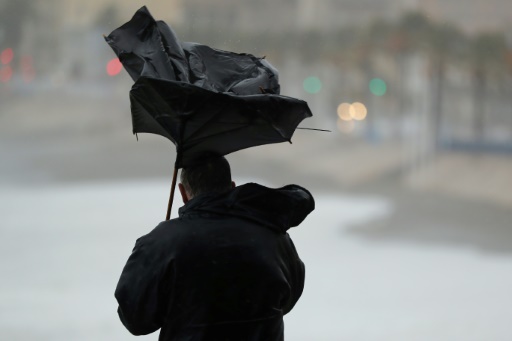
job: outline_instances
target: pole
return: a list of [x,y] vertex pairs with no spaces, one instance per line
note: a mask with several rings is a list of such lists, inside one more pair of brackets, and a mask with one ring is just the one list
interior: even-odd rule
[[170,214],[173,202],[174,195],[177,179],[177,175],[178,169],[175,165],[173,176],[170,195],[167,212],[166,216],[166,220],[170,220]]

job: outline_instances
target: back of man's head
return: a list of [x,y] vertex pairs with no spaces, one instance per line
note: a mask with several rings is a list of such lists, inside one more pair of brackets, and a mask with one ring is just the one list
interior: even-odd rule
[[227,191],[232,188],[230,165],[224,156],[214,156],[206,159],[202,162],[192,166],[184,167],[181,172],[181,177],[180,179],[190,199],[199,195],[208,193],[219,194]]

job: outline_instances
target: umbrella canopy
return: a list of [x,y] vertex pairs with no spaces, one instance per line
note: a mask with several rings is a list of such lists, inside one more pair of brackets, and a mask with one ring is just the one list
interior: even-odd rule
[[177,150],[176,166],[180,168],[192,164],[208,154],[224,155],[242,149],[259,145],[289,141],[295,129],[305,116],[303,101],[276,95],[255,95],[239,96],[229,93],[212,92],[189,84],[144,77],[137,80],[130,93],[132,116],[135,131],[159,134],[166,137],[175,143]]
[[118,56],[124,67],[134,81],[143,76],[183,82],[193,84],[208,90],[219,92],[230,92],[240,95],[261,94],[260,87],[271,93],[279,93],[278,74],[277,70],[263,58],[258,58],[250,54],[229,52],[216,49],[196,43],[180,41],[173,30],[164,22],[155,20],[145,6],[136,12],[132,19],[104,38]]
[[313,116],[305,101],[279,95],[278,71],[264,59],[247,54],[218,50],[201,44],[181,42],[171,28],[162,21],[155,21],[146,7],[141,7],[131,20],[112,32],[106,39],[135,83],[130,92],[133,133],[152,133],[164,136],[175,144],[177,152],[175,170],[192,164],[212,153],[223,155],[242,149],[265,144],[290,141],[293,133],[302,119]]

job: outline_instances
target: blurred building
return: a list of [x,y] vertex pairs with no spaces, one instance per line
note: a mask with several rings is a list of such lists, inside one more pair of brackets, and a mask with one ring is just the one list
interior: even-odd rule
[[146,4],[157,18],[178,23],[181,17],[180,7],[180,0],[159,1],[155,0],[126,2],[121,0],[102,1],[98,0],[49,0],[43,1],[20,0],[16,2],[0,0],[0,51],[6,48],[12,48],[14,52],[13,68],[14,72],[14,79],[21,79],[23,65],[30,63],[30,69],[35,71],[37,78],[63,83],[67,80],[87,79],[92,80],[98,79],[105,74],[105,61],[113,57],[102,37],[131,18],[137,9]]
[[91,55],[106,52],[101,37],[131,18],[134,12],[145,3],[155,17],[187,30],[186,36],[194,38],[206,34],[217,36],[220,40],[224,36],[260,34],[284,36],[289,32],[313,31],[321,33],[336,32],[347,26],[363,27],[376,18],[392,20],[397,19],[406,11],[422,11],[435,21],[446,21],[458,25],[468,32],[511,29],[512,15],[512,2],[508,0],[489,0],[484,2],[479,0],[289,0],[278,1],[262,0],[247,0],[242,2],[234,0],[218,0],[214,2],[205,0],[134,1],[112,0],[48,0],[44,2],[23,1],[9,2],[0,0],[1,14],[3,25],[0,24],[0,44],[4,45],[11,38],[18,49],[15,53],[33,56],[39,70],[45,70],[57,65],[65,74],[93,75],[95,71],[83,67]]
[[[105,84],[106,64],[116,57],[101,37],[131,18],[135,11],[145,4],[154,16],[171,24],[183,39],[206,43],[218,47],[272,57],[272,63],[282,71],[281,83],[284,94],[303,98],[311,103],[318,118],[324,117],[327,124],[336,119],[336,108],[343,101],[363,101],[369,108],[368,120],[358,125],[373,127],[368,131],[381,130],[381,135],[395,135],[395,129],[409,130],[411,114],[423,111],[429,115],[435,111],[439,117],[431,124],[437,131],[437,137],[452,139],[486,138],[495,141],[511,141],[510,103],[509,84],[501,71],[488,72],[486,83],[475,81],[475,67],[470,60],[450,60],[442,77],[432,73],[434,63],[425,56],[397,56],[398,52],[377,53],[367,46],[391,38],[385,34],[375,37],[380,31],[371,32],[371,38],[359,36],[361,30],[343,30],[347,27],[367,28],[374,19],[386,19],[392,23],[401,20],[405,12],[423,12],[432,22],[447,22],[461,27],[468,33],[491,30],[499,30],[508,32],[508,48],[512,50],[512,2],[504,0],[413,0],[246,0],[242,2],[234,0],[143,1],[103,0],[47,0],[43,2],[28,0],[9,1],[0,1],[0,48],[13,47],[15,75],[21,80],[22,60],[33,61],[37,80],[44,84],[72,84],[76,87],[82,80],[93,89]],[[368,91],[368,82],[375,77],[384,78],[389,86],[389,94],[382,98],[374,96]],[[302,82],[312,75],[322,80],[324,90],[316,94],[305,93]],[[352,50],[346,51],[341,35],[353,37]],[[397,121],[406,128],[378,128],[385,125],[398,126]],[[486,133],[474,133],[479,127],[485,126]],[[442,96],[435,91],[440,85]],[[490,69],[500,67],[491,64]],[[418,126],[427,126],[419,121]]]
[[282,1],[260,0],[251,0],[242,2],[234,0],[223,0],[214,2],[202,0],[190,0],[183,3],[183,15],[185,23],[193,26],[198,29],[232,29],[236,27],[237,32],[250,34],[263,31],[286,32],[297,30],[334,31],[350,25],[354,26],[363,25],[375,17],[383,17],[388,19],[396,17],[401,13],[401,1],[393,0],[320,0],[316,1],[308,0],[288,0]]
[[111,19],[111,28],[114,28],[129,20],[138,9],[145,4],[149,9],[157,18],[174,22],[181,20],[181,0],[171,0],[161,1],[157,0],[135,1],[111,0],[58,0],[61,11],[63,24],[67,26],[88,26],[94,23],[102,13],[110,10],[113,16]]
[[347,26],[361,26],[376,18],[385,19],[392,19],[397,18],[405,12],[412,11],[424,12],[432,19],[438,21],[447,21],[459,26],[467,32],[498,30],[508,26],[512,19],[512,2],[508,0],[490,0],[486,1],[476,0],[286,0],[282,1],[258,0],[250,0],[242,2],[234,0],[221,0],[213,2],[205,0],[189,0],[180,4],[183,23],[192,25],[197,29],[220,29],[236,27],[237,30],[246,33],[265,31],[315,30],[324,32],[335,31]]
[[467,32],[472,33],[479,31],[493,31],[502,30],[508,26],[512,20],[512,2],[509,0],[488,0],[484,1],[476,0],[415,0],[414,7],[430,16],[435,20],[452,22]]

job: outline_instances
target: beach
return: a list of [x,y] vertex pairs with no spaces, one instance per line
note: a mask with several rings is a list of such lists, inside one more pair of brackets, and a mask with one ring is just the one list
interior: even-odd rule
[[[285,317],[285,335],[288,340],[491,340],[504,341],[512,338],[508,322],[512,312],[512,228],[512,213],[507,200],[458,191],[454,175],[448,187],[426,167],[404,175],[403,160],[408,155],[392,144],[376,145],[322,133],[298,131],[292,143],[258,147],[228,155],[237,184],[254,181],[273,187],[297,183],[309,189],[316,198],[316,209],[300,227],[292,229],[290,233],[307,268],[306,285],[303,296],[293,311]],[[124,97],[105,98],[99,95],[84,103],[71,94],[63,101],[44,106],[50,113],[39,119],[37,96],[28,101],[3,102],[0,130],[0,205],[2,242],[0,268],[3,275],[0,285],[0,333],[5,340],[126,340],[132,338],[118,320],[113,292],[122,268],[137,238],[146,233],[164,219],[173,168],[174,146],[161,137],[141,134],[138,142],[132,134]],[[508,167],[508,157],[482,155],[479,162],[486,164],[498,158],[498,168]],[[468,174],[464,181],[479,176],[448,163],[453,172]],[[175,217],[180,203],[177,197],[171,217]],[[138,338],[155,340],[157,335]]]

